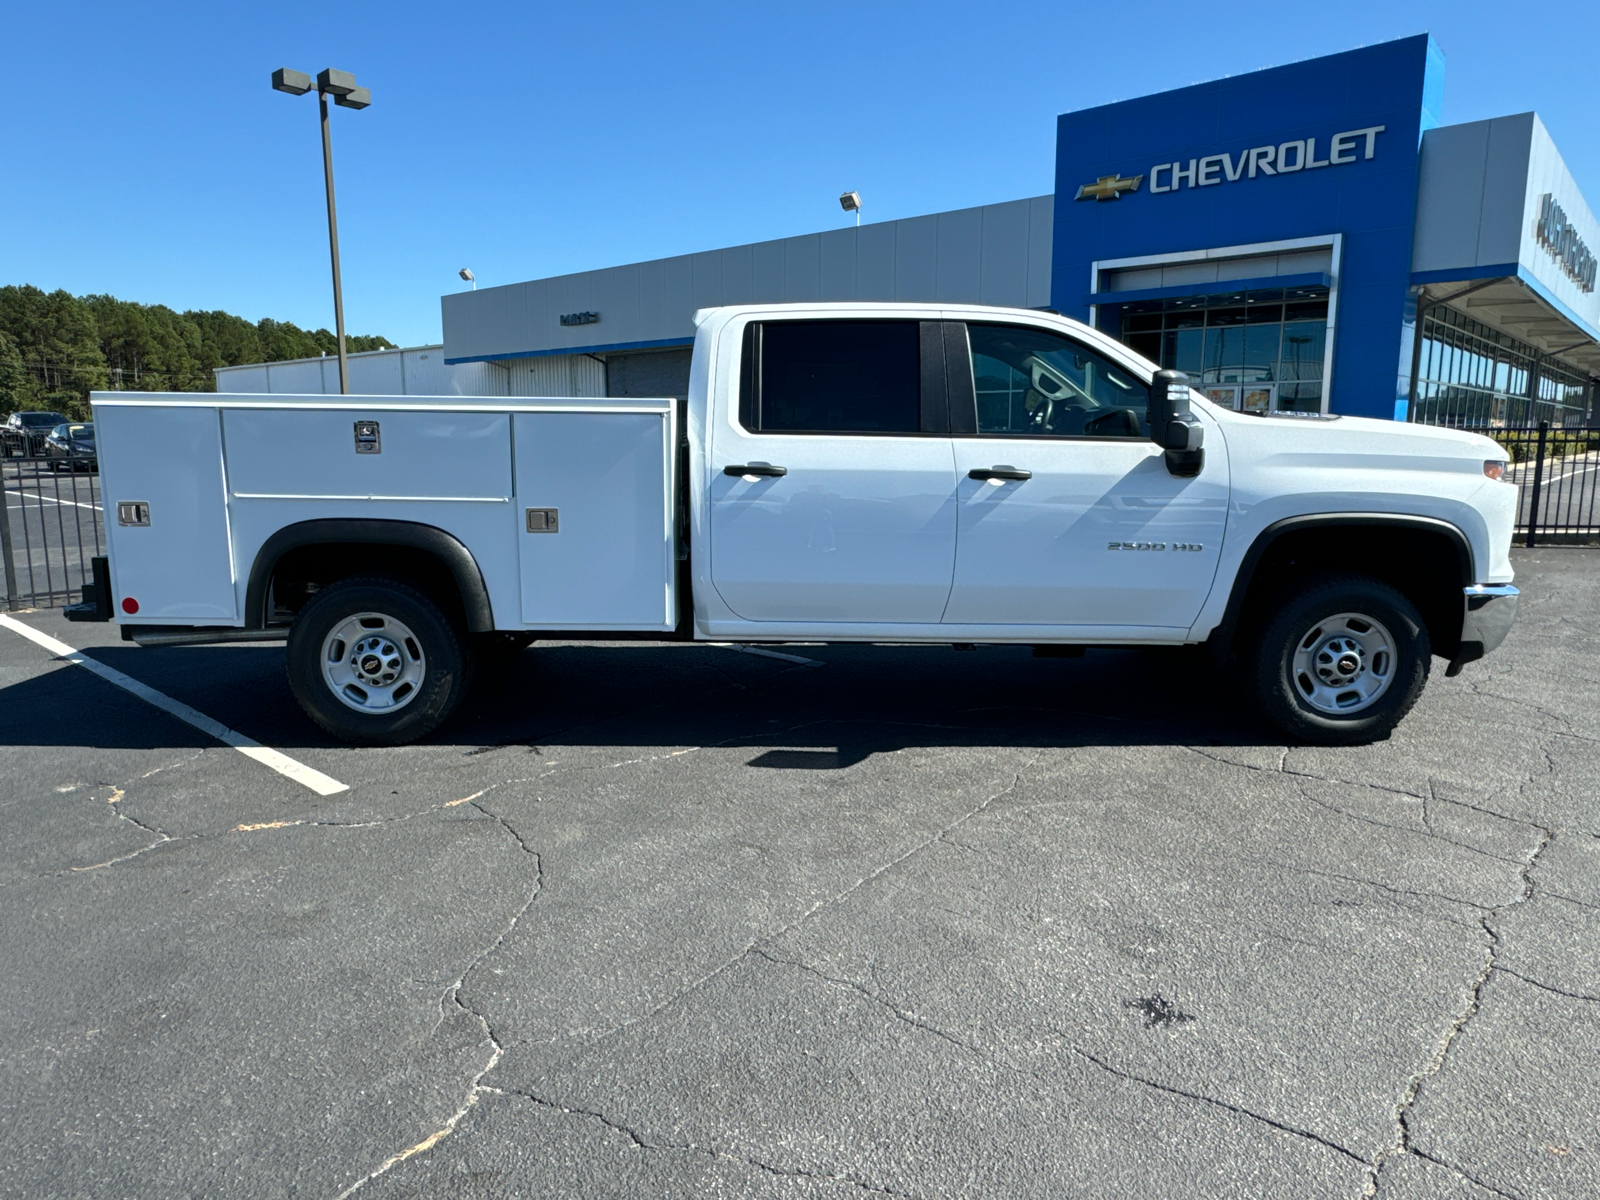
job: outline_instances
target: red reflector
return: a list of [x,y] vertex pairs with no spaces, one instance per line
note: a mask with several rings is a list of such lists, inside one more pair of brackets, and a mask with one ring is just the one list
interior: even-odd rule
[[130,615],[136,614],[139,610],[139,605],[136,599],[129,597],[122,599],[121,606],[124,612]]

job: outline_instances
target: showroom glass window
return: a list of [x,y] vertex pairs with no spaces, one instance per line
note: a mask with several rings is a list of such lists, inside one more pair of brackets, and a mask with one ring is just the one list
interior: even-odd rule
[[741,423],[750,430],[769,433],[914,434],[922,430],[920,324],[914,321],[776,321],[751,325],[746,344],[746,375],[741,391]]
[[1046,330],[1022,326],[971,324],[967,326],[972,359],[977,408],[977,431],[980,436],[1142,437],[1149,400],[1148,387],[1126,370],[1084,345]]
[[1320,412],[1323,400],[1323,367],[1327,338],[1328,298],[1326,287],[1302,287],[1190,297],[1136,303],[1122,307],[1121,341],[1162,366],[1185,371],[1200,390],[1217,403],[1247,410]]

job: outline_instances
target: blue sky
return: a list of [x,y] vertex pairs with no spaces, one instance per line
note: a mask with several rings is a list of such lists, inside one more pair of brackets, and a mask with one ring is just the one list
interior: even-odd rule
[[465,265],[490,285],[844,225],[837,193],[858,188],[869,222],[1044,193],[1051,189],[1055,114],[1428,30],[1447,54],[1445,120],[1450,123],[1537,109],[1592,204],[1600,201],[1600,125],[1593,69],[1600,5],[1563,0],[1531,7],[1488,3],[1102,3],[627,3],[457,3],[447,4],[16,4],[9,9],[1,54],[6,118],[0,125],[0,281],[332,326],[315,99],[270,91],[273,67],[349,69],[374,93],[370,110],[333,112],[348,329],[415,345],[439,338],[439,294],[463,287],[454,273]]

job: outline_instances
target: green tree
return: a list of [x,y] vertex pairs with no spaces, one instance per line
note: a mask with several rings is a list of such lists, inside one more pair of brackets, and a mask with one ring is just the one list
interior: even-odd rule
[[10,411],[36,409],[40,407],[36,398],[38,390],[14,339],[6,332],[0,330],[0,411]]
[[[88,395],[92,390],[214,391],[213,368],[336,354],[336,337],[326,329],[307,330],[268,317],[255,323],[222,311],[175,311],[162,305],[144,305],[101,294],[77,298],[64,291],[48,293],[29,285],[0,287],[0,414],[22,408],[60,410],[75,418],[88,418]],[[347,335],[347,350],[352,353],[394,346],[388,339],[373,335]]]
[[0,287],[0,328],[14,339],[26,369],[36,380],[40,407],[58,409],[74,417],[87,417],[87,393],[106,386],[107,377],[92,309],[82,301],[63,290],[47,294],[36,287]]

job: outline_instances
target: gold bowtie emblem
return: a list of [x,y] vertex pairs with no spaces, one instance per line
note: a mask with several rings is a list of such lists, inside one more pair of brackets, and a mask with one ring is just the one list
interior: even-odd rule
[[1092,199],[1102,201],[1119,199],[1123,192],[1137,192],[1144,178],[1142,174],[1130,178],[1117,175],[1101,176],[1093,183],[1080,186],[1075,196],[1076,200]]

